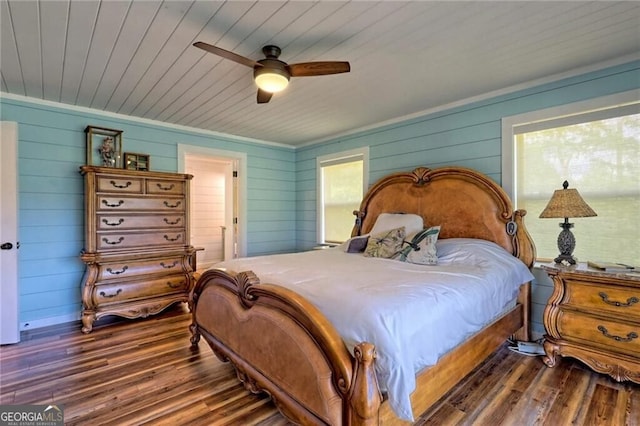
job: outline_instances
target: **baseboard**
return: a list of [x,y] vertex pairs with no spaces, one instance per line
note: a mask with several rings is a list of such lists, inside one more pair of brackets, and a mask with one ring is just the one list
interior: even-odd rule
[[77,321],[78,321],[82,318],[79,312],[54,317],[44,318],[30,321],[20,322],[20,331],[24,331],[55,325]]

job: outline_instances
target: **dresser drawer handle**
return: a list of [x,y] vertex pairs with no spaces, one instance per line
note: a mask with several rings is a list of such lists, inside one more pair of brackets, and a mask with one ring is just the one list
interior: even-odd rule
[[102,200],[102,202],[105,206],[110,207],[120,207],[124,202],[124,200],[119,200],[117,204],[108,204],[110,203],[106,200]]
[[170,265],[165,265],[165,263],[164,262],[160,262],[160,264],[163,268],[168,269],[174,268],[178,263],[178,261],[174,261],[174,263]]
[[608,330],[603,326],[599,325],[597,328],[604,336],[612,339],[619,342],[629,342],[633,340],[634,339],[638,338],[638,334],[634,332],[627,333],[627,337],[622,337],[609,334]]
[[108,226],[118,226],[122,224],[125,220],[122,218],[120,218],[118,222],[108,223],[110,222],[106,219],[103,219],[102,222]]
[[122,189],[127,188],[133,183],[129,181],[127,181],[126,184],[122,185],[117,184],[114,180],[111,180],[110,183],[116,188]]
[[119,275],[125,272],[128,268],[129,267],[125,265],[122,269],[123,270],[118,271],[114,271],[110,268],[105,269],[111,274],[114,275]]
[[178,241],[180,239],[181,235],[182,234],[176,234],[178,235],[174,238],[170,238],[168,235],[164,235],[164,239],[171,242]]
[[118,296],[122,291],[122,289],[118,289],[115,294],[111,294],[107,295],[104,291],[101,291],[100,294],[102,297],[109,298],[113,298]]
[[161,190],[165,191],[169,191],[173,189],[176,186],[173,184],[168,185],[170,186],[164,187],[159,183],[157,183],[157,187]]
[[640,300],[638,297],[632,297],[628,298],[626,303],[622,302],[614,301],[609,300],[607,294],[603,292],[599,292],[599,295],[603,301],[604,302],[611,305],[619,307],[629,307],[639,302]]
[[168,280],[167,284],[170,288],[175,289],[182,287],[182,282],[175,284],[169,281]]
[[179,223],[181,219],[182,218],[178,218],[174,221],[170,221],[169,219],[165,218],[164,217],[164,222],[169,225],[175,225]]
[[180,206],[181,205],[181,201],[179,201],[175,204],[169,204],[169,202],[168,201],[164,201],[164,205],[169,208],[176,208]]
[[124,239],[124,237],[121,237],[117,240],[119,241],[112,241],[114,242],[107,240],[109,239],[105,237],[101,240],[107,244],[112,245],[116,245],[121,243]]

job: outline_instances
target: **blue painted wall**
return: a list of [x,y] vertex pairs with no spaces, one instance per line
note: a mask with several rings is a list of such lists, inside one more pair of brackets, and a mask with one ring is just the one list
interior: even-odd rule
[[[365,146],[370,146],[370,184],[389,173],[421,166],[459,165],[474,168],[501,182],[501,117],[508,116],[625,91],[640,87],[640,60],[630,63],[558,81],[449,109],[295,150],[247,142],[233,138],[145,123],[95,112],[86,112],[22,100],[0,98],[0,119],[19,122],[19,211],[21,247],[19,257],[20,323],[53,323],[77,318],[81,307],[79,287],[84,267],[77,256],[83,246],[83,187],[77,167],[85,162],[85,126],[92,125],[124,130],[124,151],[149,153],[154,171],[177,171],[176,144],[182,143],[248,153],[248,255],[308,249],[316,244],[316,157]],[[542,277],[534,285],[534,331],[542,332],[542,310],[551,290],[551,283]]]
[[[640,88],[640,60],[629,63],[569,78],[422,116],[402,122],[334,139],[320,144],[296,149],[296,165],[298,249],[308,249],[316,243],[316,157],[369,145],[370,165],[369,181],[370,185],[391,172],[410,170],[419,166],[436,167],[455,165],[473,168],[486,174],[501,184],[501,118]],[[552,289],[552,281],[536,272],[537,279],[533,286],[533,308],[534,330],[543,334],[542,313]]]
[[26,100],[3,97],[0,101],[0,120],[18,121],[19,225],[20,250],[19,256],[20,325],[34,326],[77,319],[81,308],[80,287],[84,266],[78,257],[84,245],[84,221],[83,180],[78,171],[79,166],[86,162],[85,126],[90,125],[123,130],[123,151],[128,152],[142,152],[150,155],[152,171],[177,172],[177,143],[247,153],[247,254],[254,255],[269,252],[295,251],[295,153],[293,149],[249,142],[202,132],[184,130],[132,120],[60,106],[30,102]]

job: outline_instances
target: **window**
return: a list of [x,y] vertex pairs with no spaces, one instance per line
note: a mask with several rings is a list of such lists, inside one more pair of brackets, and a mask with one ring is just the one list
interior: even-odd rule
[[563,181],[568,180],[570,189],[575,187],[598,216],[589,218],[570,218],[576,240],[574,255],[579,261],[596,260],[619,262],[640,266],[640,152],[640,103],[637,99],[629,101],[615,96],[606,98],[606,102],[594,109],[590,104],[576,104],[573,112],[548,110],[545,118],[528,121],[526,115],[510,123],[514,165],[511,175],[503,175],[503,179],[511,177],[512,196],[518,208],[527,210],[526,225],[536,244],[538,258],[553,259],[558,255],[557,238],[561,229],[558,225],[563,219],[542,219],[538,217],[556,189],[561,189]]
[[353,211],[358,209],[368,185],[368,148],[354,150],[321,157],[317,158],[318,184],[317,196],[318,202],[317,216],[318,220],[318,242],[327,244],[344,242],[350,237],[355,221]]

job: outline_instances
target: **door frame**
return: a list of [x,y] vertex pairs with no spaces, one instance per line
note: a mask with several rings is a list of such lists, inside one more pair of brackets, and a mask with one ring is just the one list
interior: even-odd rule
[[18,232],[18,184],[17,180],[18,164],[18,122],[0,121],[0,176],[1,180],[0,191],[1,206],[0,211],[0,243],[10,242],[14,247],[9,250],[0,250],[0,291],[2,302],[0,309],[0,344],[8,344],[20,342],[19,311],[18,260],[19,237]]
[[209,157],[213,159],[220,159],[236,161],[238,166],[238,188],[236,196],[238,209],[237,213],[238,217],[237,236],[237,257],[245,257],[247,254],[247,213],[246,209],[247,185],[247,154],[245,153],[204,147],[185,144],[177,144],[178,173],[184,173],[186,168],[186,164],[185,160],[187,155],[196,155],[202,157]]

